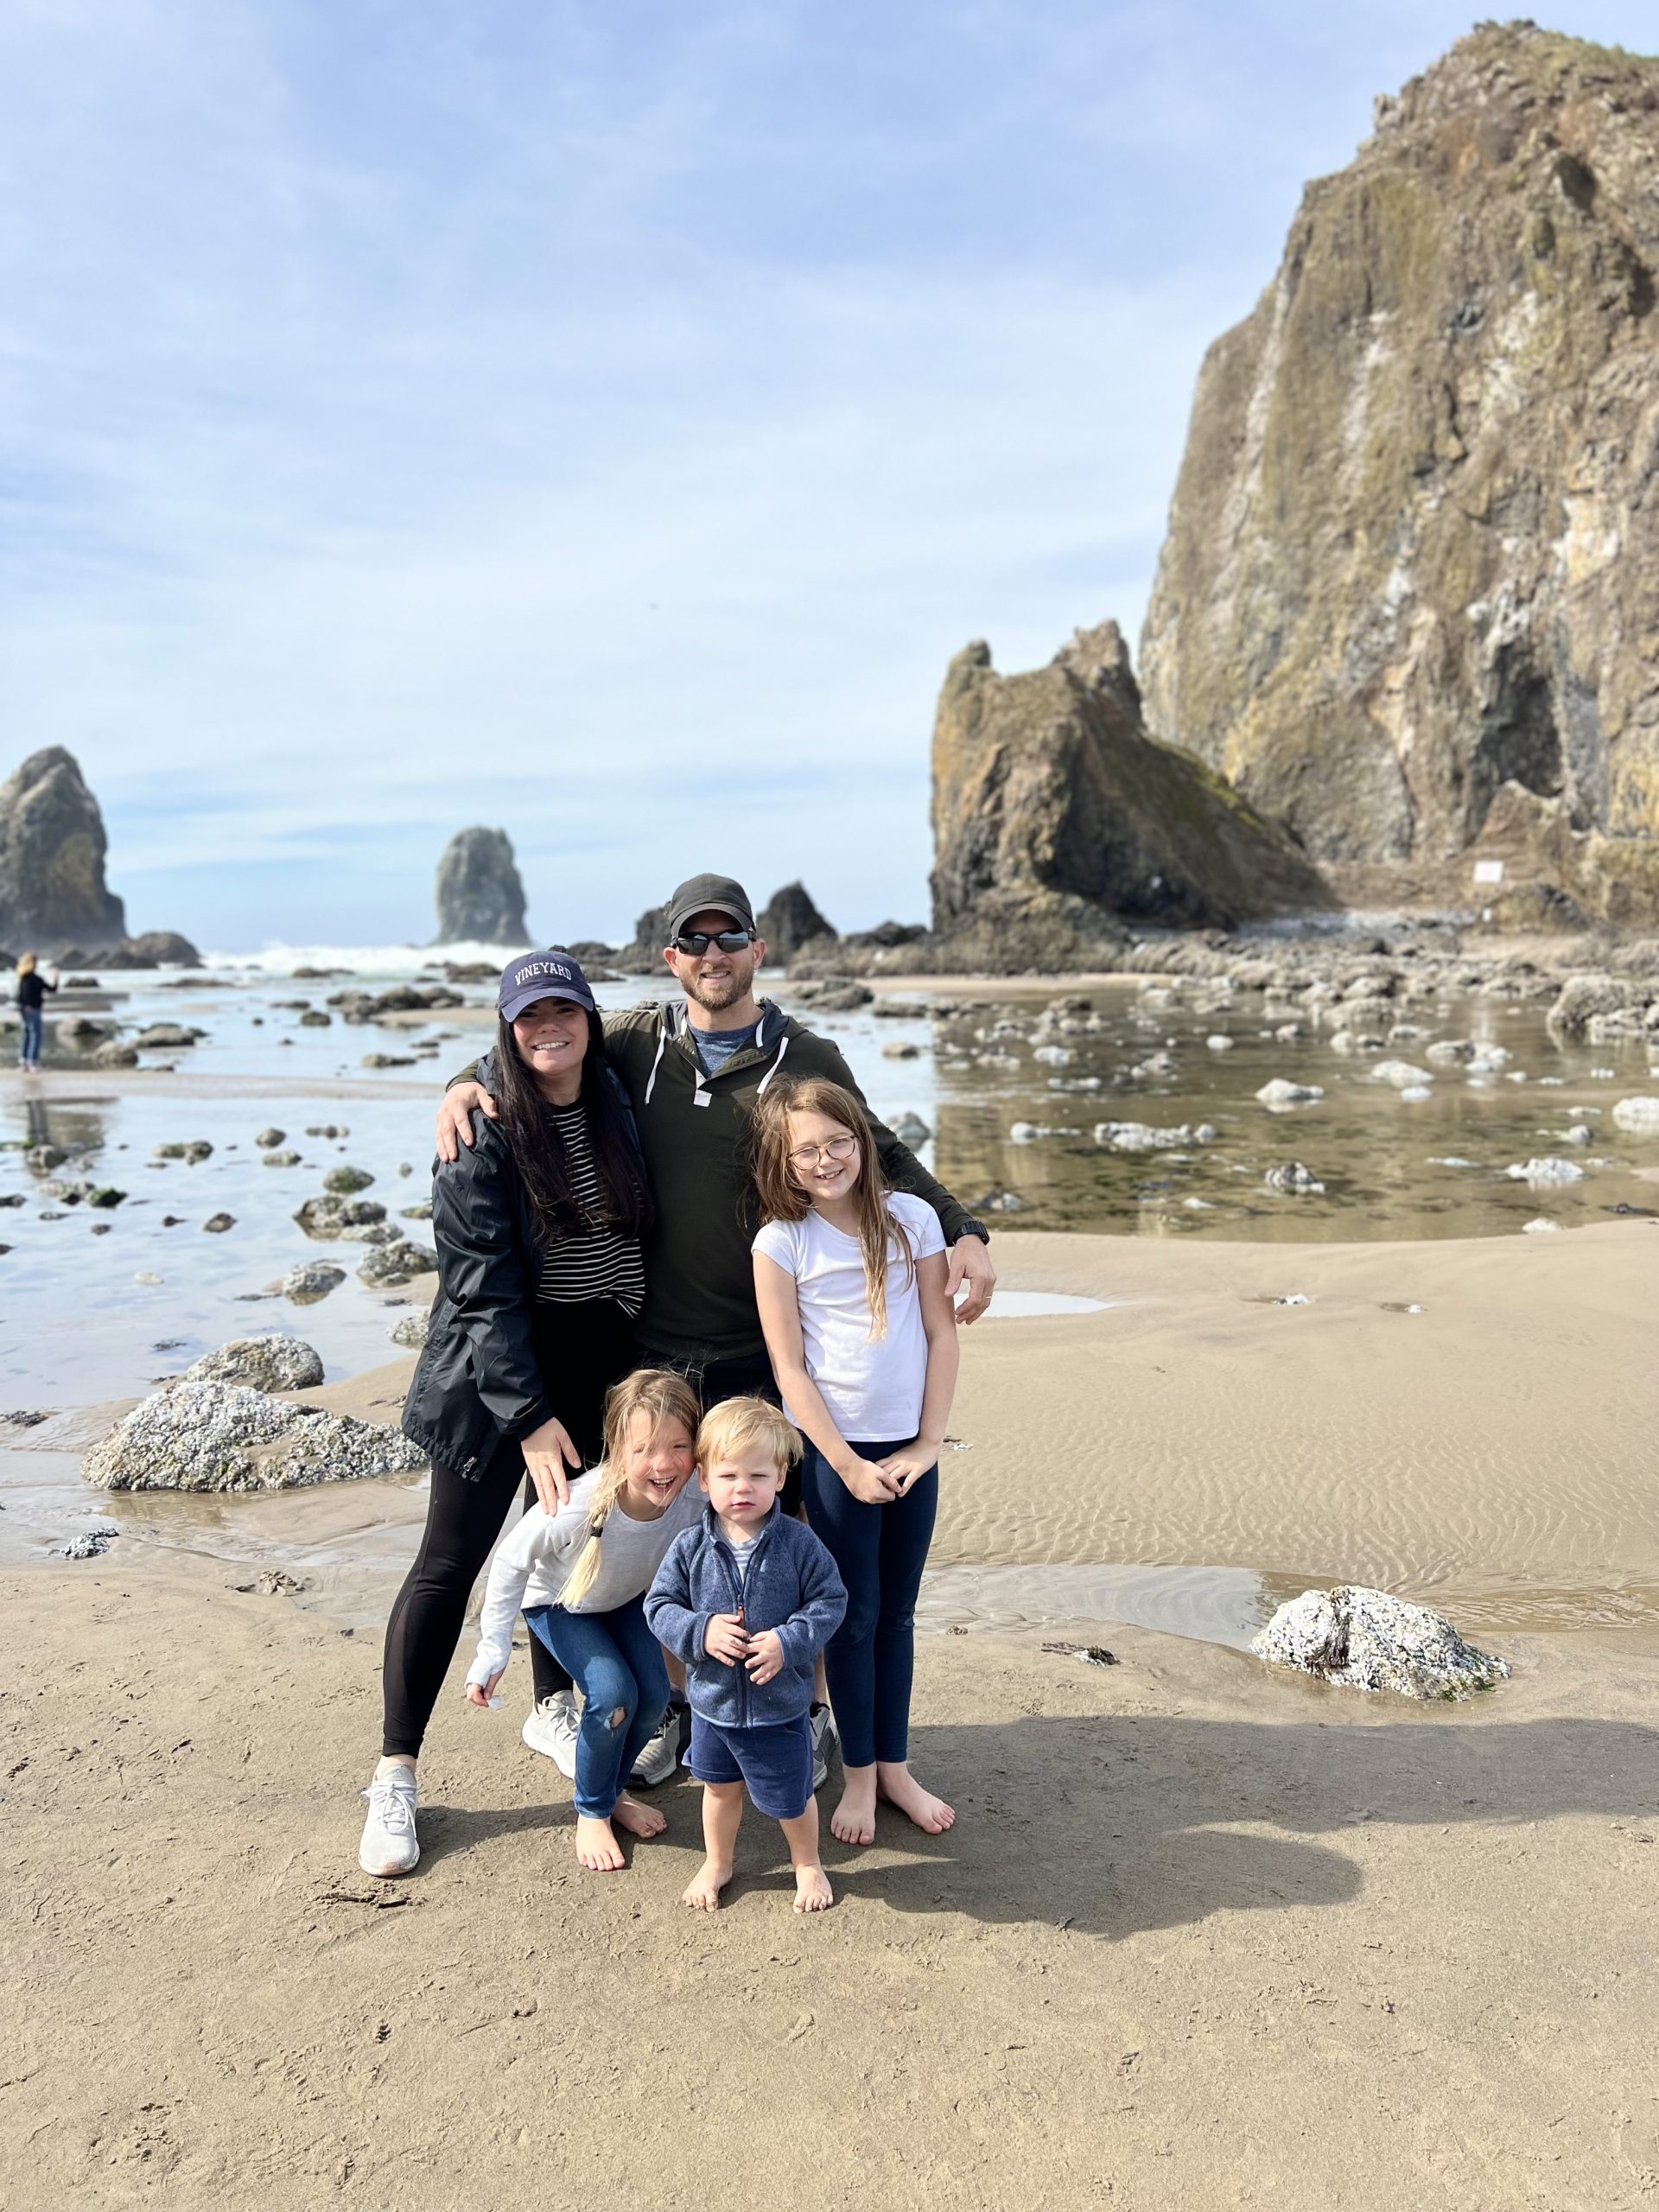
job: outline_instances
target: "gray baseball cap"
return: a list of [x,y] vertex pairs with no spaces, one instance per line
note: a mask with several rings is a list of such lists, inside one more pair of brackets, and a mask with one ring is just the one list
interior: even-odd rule
[[728,915],[739,928],[753,932],[755,928],[753,912],[747,893],[735,880],[715,874],[698,874],[680,885],[671,895],[667,906],[667,934],[671,941],[693,917],[708,910]]

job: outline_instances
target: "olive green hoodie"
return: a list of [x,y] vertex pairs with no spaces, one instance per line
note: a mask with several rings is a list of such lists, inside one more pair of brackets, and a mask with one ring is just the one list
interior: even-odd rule
[[[753,1041],[706,1076],[687,1024],[684,1001],[678,999],[603,1014],[607,1053],[632,1102],[657,1211],[645,1255],[646,1296],[637,1328],[640,1341],[650,1352],[690,1363],[757,1356],[765,1350],[754,1297],[751,1245],[757,1227],[747,1158],[748,1126],[757,1098],[779,1073],[825,1077],[863,1097],[838,1049],[765,1000]],[[964,1233],[988,1236],[889,1129],[872,1120],[881,1167],[893,1187],[918,1196],[938,1213],[948,1248]]]

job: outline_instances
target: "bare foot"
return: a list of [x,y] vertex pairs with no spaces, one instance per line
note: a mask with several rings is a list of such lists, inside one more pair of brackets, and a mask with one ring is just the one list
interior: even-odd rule
[[641,1803],[625,1794],[617,1800],[611,1817],[613,1823],[635,1837],[645,1839],[660,1834],[667,1826],[664,1815],[655,1808]]
[[625,1867],[626,1862],[609,1820],[579,1815],[576,1822],[575,1851],[580,1865],[589,1871],[601,1872],[618,1871]]
[[953,1808],[925,1789],[913,1778],[905,1763],[886,1763],[878,1764],[877,1781],[880,1794],[925,1833],[940,1834],[953,1827],[956,1816]]
[[798,1914],[822,1911],[830,1908],[834,1902],[833,1892],[829,1880],[821,1865],[796,1868],[797,1891],[793,1909]]
[[844,1770],[845,1786],[839,1802],[830,1818],[832,1834],[843,1843],[857,1846],[869,1846],[875,1839],[876,1768],[873,1766]]
[[712,1859],[706,1859],[696,1875],[683,1892],[682,1902],[694,1909],[712,1911],[719,1908],[721,1891],[732,1877],[732,1866],[720,1865]]

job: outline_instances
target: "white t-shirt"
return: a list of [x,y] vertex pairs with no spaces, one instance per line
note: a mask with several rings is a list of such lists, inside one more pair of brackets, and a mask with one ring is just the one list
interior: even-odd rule
[[[917,1284],[907,1281],[901,1255],[890,1253],[887,1281],[887,1336],[871,1342],[869,1308],[860,1243],[811,1210],[800,1223],[767,1223],[754,1240],[753,1249],[796,1279],[806,1369],[842,1436],[848,1441],[905,1441],[917,1434],[925,1382],[927,1350]],[[911,1250],[918,1261],[944,1250],[943,1232],[933,1208],[909,1193],[892,1192],[887,1200],[891,1216],[907,1232]]]

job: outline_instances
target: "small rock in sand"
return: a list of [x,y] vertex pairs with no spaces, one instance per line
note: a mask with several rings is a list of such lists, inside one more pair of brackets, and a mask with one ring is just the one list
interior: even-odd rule
[[280,1292],[292,1302],[302,1305],[312,1304],[325,1297],[345,1279],[345,1270],[330,1263],[302,1263],[290,1269],[280,1285]]
[[101,1525],[69,1540],[59,1548],[59,1555],[70,1560],[83,1560],[102,1556],[119,1532],[113,1527]]
[[278,1567],[264,1570],[251,1582],[233,1586],[238,1593],[272,1596],[297,1594],[304,1589],[304,1584]]
[[1373,1080],[1385,1083],[1403,1092],[1425,1090],[1433,1081],[1431,1071],[1402,1060],[1386,1059],[1376,1064],[1370,1071]]
[[210,1216],[202,1225],[206,1233],[222,1234],[236,1226],[234,1217],[221,1211]]
[[912,1111],[906,1110],[897,1116],[890,1125],[893,1134],[908,1147],[913,1148],[930,1141],[933,1134],[932,1129],[922,1117]]
[[1560,1224],[1552,1219],[1540,1216],[1522,1224],[1522,1234],[1541,1234],[1557,1233],[1560,1232]]
[[1620,1100],[1612,1109],[1612,1119],[1616,1126],[1627,1134],[1641,1135],[1659,1135],[1659,1097],[1636,1096]]
[[1373,1692],[1389,1691],[1414,1699],[1456,1700],[1493,1687],[1511,1672],[1507,1662],[1466,1643],[1448,1619],[1376,1589],[1344,1586],[1327,1591],[1309,1591],[1281,1605],[1252,1642],[1252,1650],[1271,1663],[1294,1668],[1335,1684]]
[[259,1132],[254,1139],[256,1146],[261,1149],[269,1151],[283,1145],[285,1140],[285,1131],[270,1126]]
[[404,1315],[394,1325],[389,1333],[391,1343],[408,1349],[422,1349],[428,1340],[430,1317],[429,1313]]
[[350,1196],[371,1186],[375,1179],[368,1171],[348,1165],[341,1165],[327,1170],[323,1179],[325,1192],[342,1196]]
[[1529,1158],[1525,1163],[1509,1166],[1505,1173],[1510,1179],[1523,1180],[1535,1186],[1570,1185],[1583,1179],[1585,1170],[1576,1163],[1557,1156]]
[[271,1149],[263,1153],[261,1164],[266,1166],[283,1168],[293,1167],[301,1164],[301,1156],[297,1152],[285,1149]]

